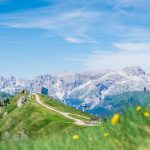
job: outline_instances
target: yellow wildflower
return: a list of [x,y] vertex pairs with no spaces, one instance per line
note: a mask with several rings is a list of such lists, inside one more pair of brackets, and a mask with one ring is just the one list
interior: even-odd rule
[[113,125],[117,124],[120,118],[120,115],[119,114],[115,114],[111,120],[111,122]]
[[105,134],[104,132],[104,137],[106,137],[106,139],[109,135],[110,134],[106,132]]
[[141,106],[136,106],[136,111],[140,111],[142,109]]
[[79,138],[79,137],[76,133],[74,136],[73,134],[73,139],[76,140],[80,139]]
[[150,115],[148,112],[144,112],[144,117],[149,117]]

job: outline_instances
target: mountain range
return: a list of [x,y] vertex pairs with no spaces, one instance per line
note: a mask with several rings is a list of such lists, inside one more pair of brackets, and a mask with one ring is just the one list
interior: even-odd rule
[[[119,94],[130,91],[143,91],[144,87],[146,87],[148,91],[150,87],[150,75],[145,73],[145,72],[141,67],[135,66],[130,66],[132,67],[127,67],[120,70],[107,70],[93,71],[89,71],[82,73],[72,73],[64,71],[57,74],[53,75],[48,74],[39,76],[32,80],[18,79],[13,76],[8,78],[0,77],[0,91],[5,92],[10,94],[14,94],[21,91],[21,90],[26,89],[32,93],[36,93],[40,92],[41,88],[45,87],[49,89],[49,95],[54,98],[66,104],[74,107],[78,109],[82,109],[85,104],[89,111],[93,110],[99,106],[104,106],[105,100],[108,96],[116,95]],[[111,109],[112,105],[107,105],[106,108]]]

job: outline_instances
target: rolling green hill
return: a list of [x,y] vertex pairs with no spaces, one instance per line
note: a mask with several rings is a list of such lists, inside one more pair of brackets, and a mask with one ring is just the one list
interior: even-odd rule
[[1,108],[0,131],[0,135],[1,139],[0,144],[0,149],[5,150],[46,150],[75,150],[79,149],[84,150],[135,150],[150,150],[150,110],[149,106],[144,106],[132,107],[118,115],[118,118],[114,117],[106,120],[95,126],[81,125],[76,125],[74,119],[65,117],[61,112],[66,112],[68,117],[68,115],[81,121],[86,122],[86,118],[91,117],[91,115],[79,111],[62,104],[47,96],[41,95],[37,95],[33,97],[29,97],[29,95],[25,95],[29,101],[19,108],[17,105],[17,103],[21,96],[20,93],[14,97],[9,106]]
[[[124,114],[120,114],[119,120],[114,119],[110,119],[97,126],[89,127],[86,128],[82,127],[75,127],[70,121],[68,126],[66,127],[66,123],[61,129],[57,127],[58,123],[55,124],[55,129],[55,134],[50,134],[49,131],[51,128],[49,130],[45,129],[46,130],[42,129],[41,136],[38,135],[39,138],[35,138],[30,140],[25,141],[20,141],[20,140],[12,142],[6,142],[8,143],[2,142],[0,144],[0,149],[5,150],[11,150],[9,149],[18,150],[27,150],[25,149],[32,150],[69,150],[75,150],[79,149],[84,150],[136,150],[149,150],[150,148],[150,107],[141,107],[137,108],[128,109]],[[47,131],[48,136],[42,137],[42,132]],[[112,124],[112,120],[115,120],[116,124]],[[44,126],[40,124],[41,127],[45,128]],[[34,122],[39,123],[35,119]],[[6,135],[8,138],[8,132]],[[37,127],[36,130],[37,133]]]
[[91,117],[91,115],[87,113],[83,112],[80,111],[74,108],[67,105],[63,104],[58,101],[54,100],[56,99],[51,98],[48,96],[44,95],[40,95],[41,100],[43,100],[43,102],[47,104],[48,105],[49,105],[58,110],[74,114],[82,115],[86,117]]
[[[17,101],[20,99],[21,95],[19,94],[12,99],[11,104],[6,107],[2,107],[0,113],[1,118],[0,121],[0,133],[1,139],[7,135],[8,137],[4,140],[11,140],[16,138],[20,138],[20,136],[26,137],[26,138],[30,139],[34,139],[39,137],[43,137],[59,132],[64,132],[72,129],[81,128],[80,126],[76,125],[72,119],[67,118],[60,114],[54,111],[48,109],[42,106],[38,103],[36,102],[35,97],[36,96],[30,97],[29,95],[25,95],[27,98],[27,102],[24,104],[19,108],[17,105]],[[75,116],[76,115],[80,115],[80,119],[84,121],[86,119],[83,117],[90,117],[91,115],[81,112],[65,105],[63,105],[59,102],[49,97],[40,95],[41,99],[42,102],[48,105],[53,107],[58,110],[61,111],[73,114],[75,118],[78,119],[79,116],[76,117]]]

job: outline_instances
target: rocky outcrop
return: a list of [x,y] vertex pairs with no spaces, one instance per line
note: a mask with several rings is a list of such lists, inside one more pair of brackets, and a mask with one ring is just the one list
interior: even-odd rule
[[26,103],[28,103],[28,101],[26,97],[24,96],[22,96],[17,102],[17,106],[20,107],[21,107]]

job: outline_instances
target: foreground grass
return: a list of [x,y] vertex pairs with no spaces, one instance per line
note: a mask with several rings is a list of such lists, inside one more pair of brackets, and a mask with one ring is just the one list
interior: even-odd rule
[[115,125],[111,124],[111,120],[108,120],[102,124],[98,126],[78,129],[72,128],[66,130],[62,133],[58,133],[48,136],[48,138],[42,138],[34,140],[29,140],[25,142],[21,141],[12,143],[11,142],[5,143],[1,143],[0,145],[0,149],[5,150],[13,149],[14,150],[21,150],[19,149],[26,150],[61,150],[74,150],[78,149],[85,150],[136,150],[149,150],[150,148],[150,115],[144,116],[145,111],[146,112],[150,112],[150,108],[148,107],[141,107],[143,108],[137,111],[134,107],[124,113],[120,114],[120,118],[116,123]]

